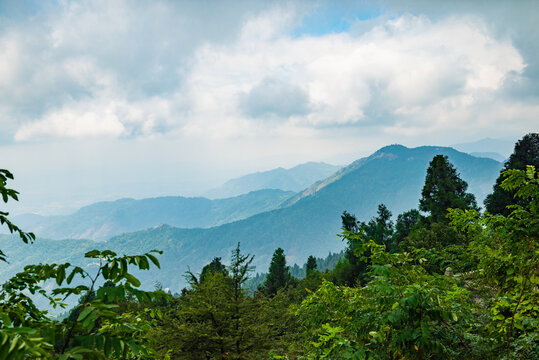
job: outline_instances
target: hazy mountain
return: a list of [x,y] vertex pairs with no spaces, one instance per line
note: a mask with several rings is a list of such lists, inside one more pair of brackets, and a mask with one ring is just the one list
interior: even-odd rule
[[457,144],[451,146],[456,150],[472,154],[473,153],[497,153],[502,155],[503,160],[507,159],[514,149],[515,144],[515,140],[499,139],[485,138],[477,141]]
[[15,240],[1,242],[0,248],[9,255],[9,268],[0,275],[5,276],[8,269],[20,268],[30,261],[80,261],[80,255],[88,249],[95,247],[107,248],[124,253],[140,253],[154,248],[165,251],[161,258],[162,270],[139,274],[149,288],[156,279],[165,286],[177,290],[186,283],[182,275],[189,268],[195,272],[217,255],[227,260],[231,251],[239,241],[244,252],[256,254],[255,263],[258,272],[266,272],[274,248],[281,247],[285,250],[289,263],[304,263],[309,254],[320,257],[341,250],[344,245],[337,235],[340,231],[340,216],[345,209],[354,214],[361,220],[367,220],[375,215],[378,204],[383,203],[387,205],[395,217],[401,212],[417,206],[429,162],[437,154],[449,155],[449,159],[457,168],[462,178],[470,184],[469,190],[476,194],[479,204],[490,190],[501,168],[501,163],[491,159],[479,158],[444,147],[422,147],[410,149],[399,145],[392,145],[381,149],[369,157],[357,161],[304,192],[286,207],[255,215],[246,219],[206,229],[181,229],[165,225],[142,231],[120,235],[102,243],[78,240],[74,243],[70,241],[51,241],[39,240],[36,244],[29,246]]
[[302,190],[319,180],[323,179],[332,174],[341,167],[320,162],[309,162],[301,164],[289,169],[285,169],[281,167],[272,170],[250,174],[237,178],[228,181],[220,187],[209,191],[205,195],[210,198],[222,198],[234,196],[256,190],[263,189],[278,189],[297,192]]
[[496,152],[471,152],[470,155],[477,157],[481,157],[493,159],[495,160],[503,163],[507,158]]
[[55,239],[66,239],[64,238],[102,240],[123,233],[146,229],[163,223],[184,228],[200,227],[205,228],[243,219],[258,213],[274,209],[295,193],[274,189],[266,189],[248,193],[237,197],[215,200],[200,197],[190,198],[176,196],[151,198],[138,200],[132,199],[122,199],[115,201],[100,202],[83,207],[71,215],[61,216],[42,216],[31,214],[20,215],[13,218],[14,222],[28,231],[33,231],[40,237]]

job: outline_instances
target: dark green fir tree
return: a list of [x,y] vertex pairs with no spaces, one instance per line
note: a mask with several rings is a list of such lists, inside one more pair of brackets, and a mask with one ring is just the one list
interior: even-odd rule
[[274,253],[271,262],[266,280],[264,284],[265,289],[267,294],[271,296],[275,295],[280,288],[286,288],[289,284],[291,280],[291,276],[289,268],[286,264],[286,260],[283,248],[277,248]]
[[429,223],[448,223],[450,219],[446,219],[447,209],[450,208],[469,209],[477,207],[476,201],[474,195],[466,192],[468,185],[466,181],[462,180],[454,167],[448,160],[447,156],[440,155],[436,155],[430,163],[428,168],[424,186],[422,190],[422,196],[419,203],[419,210],[429,214],[427,219]]

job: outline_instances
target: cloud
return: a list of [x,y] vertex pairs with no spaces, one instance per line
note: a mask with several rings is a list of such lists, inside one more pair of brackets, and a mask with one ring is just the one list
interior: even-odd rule
[[281,80],[268,78],[263,80],[248,92],[240,96],[240,107],[246,116],[254,118],[268,118],[276,117],[286,119],[295,115],[306,115],[310,110],[310,103],[308,95],[305,90],[298,86]]
[[[2,138],[8,134],[19,141],[31,141],[35,138],[81,136],[107,133],[112,136],[151,135],[150,127],[157,133],[173,128],[172,123],[181,124],[181,114],[184,110],[182,95],[176,96],[184,80],[193,52],[205,41],[226,41],[237,33],[247,12],[256,12],[261,5],[246,6],[240,1],[233,4],[214,4],[210,6],[202,3],[134,2],[130,3],[96,0],[84,2],[77,1],[61,2],[39,7],[39,12],[17,3],[0,7],[0,107]],[[167,107],[171,112],[168,119],[155,119],[155,111],[149,103]],[[83,126],[77,131],[72,129],[84,123],[96,126]],[[113,112],[113,116],[103,117],[105,110]],[[83,115],[86,120],[69,120]],[[64,125],[72,130],[61,129]],[[100,118],[92,122],[89,118]],[[133,117],[134,112],[142,115]]]
[[[17,141],[67,137],[150,137],[160,134],[222,138],[273,136],[305,137],[333,128],[352,127],[370,132],[416,136],[433,132],[456,132],[464,126],[477,132],[495,128],[512,128],[514,132],[526,131],[538,114],[532,98],[526,101],[507,97],[530,81],[525,75],[527,62],[510,38],[493,30],[486,20],[478,16],[424,15],[399,14],[390,18],[382,16],[365,20],[351,20],[348,31],[312,34],[295,31],[312,8],[302,3],[287,5],[266,2],[256,6],[241,2],[209,7],[182,3],[131,3],[96,1],[62,3],[27,21],[6,25],[0,33],[0,104],[1,127]],[[518,119],[503,114],[522,114]],[[488,124],[483,120],[489,114]]]
[[[382,132],[418,135],[432,131],[484,126],[476,116],[499,100],[507,82],[518,83],[526,66],[523,58],[509,40],[495,38],[479,18],[471,17],[457,18],[449,17],[433,22],[428,17],[406,14],[395,19],[384,21],[359,34],[346,33],[293,37],[280,21],[271,22],[268,18],[284,18],[274,11],[267,14],[258,37],[254,26],[246,26],[236,42],[225,46],[209,44],[198,51],[185,88],[190,97],[191,122],[197,122],[200,130],[210,134],[224,121],[230,126],[229,134],[264,131],[268,129],[253,126],[247,118],[274,115],[285,119],[288,126],[323,128],[334,126],[376,126]],[[490,125],[511,121],[513,126],[523,125],[521,119],[493,118]],[[275,28],[268,30],[268,24],[274,24]]]

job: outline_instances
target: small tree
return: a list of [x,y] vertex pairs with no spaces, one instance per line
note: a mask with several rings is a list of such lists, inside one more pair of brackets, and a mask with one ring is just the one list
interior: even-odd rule
[[210,263],[203,267],[203,268],[200,275],[200,282],[204,281],[207,276],[214,273],[219,272],[226,276],[228,273],[225,265],[221,263],[221,258],[219,257],[215,257]]
[[265,289],[267,294],[271,296],[275,295],[279,289],[284,288],[288,286],[291,279],[291,276],[289,268],[286,264],[286,260],[283,248],[277,248],[274,253],[271,262],[266,280],[264,284]]
[[315,257],[311,255],[310,257],[309,255],[306,265],[306,272],[307,276],[311,273],[317,270],[317,262]]
[[437,222],[444,223],[450,222],[446,217],[448,208],[471,209],[477,207],[474,195],[466,192],[468,185],[465,181],[460,178],[456,170],[448,160],[447,156],[440,155],[436,155],[430,163],[428,168],[424,186],[422,190],[422,196],[419,203],[419,210],[429,213],[428,221],[431,223]]
[[501,185],[504,179],[503,172],[509,169],[514,169],[525,170],[527,165],[532,165],[539,169],[539,133],[531,133],[526,135],[520,140],[515,145],[514,151],[504,166],[493,188],[493,192],[487,196],[484,203],[487,211],[493,214],[500,214],[508,217],[512,210],[506,206],[514,204],[525,206],[529,199],[524,199],[519,197],[515,197],[516,190],[504,189]]
[[281,317],[286,318],[286,308],[280,309],[280,314],[273,306],[270,299],[263,297],[250,297],[243,287],[252,269],[253,256],[241,254],[239,245],[232,251],[231,262],[226,273],[220,271],[208,272],[204,280],[191,284],[192,288],[180,298],[178,308],[170,317],[170,321],[163,325],[165,331],[157,329],[154,336],[165,334],[173,337],[167,340],[174,345],[162,343],[162,338],[157,338],[161,349],[170,346],[171,358],[180,359],[245,359],[264,358],[272,346],[278,342],[278,334],[282,334],[284,323],[269,323],[269,318]]

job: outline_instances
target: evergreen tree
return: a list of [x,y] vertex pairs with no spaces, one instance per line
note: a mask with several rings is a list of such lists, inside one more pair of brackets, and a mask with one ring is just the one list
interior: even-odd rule
[[531,133],[526,135],[520,140],[515,145],[514,151],[504,166],[493,188],[493,193],[487,196],[484,203],[487,211],[493,214],[498,214],[508,216],[512,210],[505,208],[509,205],[514,204],[525,206],[529,199],[515,198],[515,191],[502,189],[501,184],[504,179],[502,172],[509,169],[525,170],[527,165],[533,165],[539,169],[539,133]]
[[308,276],[309,272],[316,271],[317,269],[317,262],[315,257],[311,255],[310,257],[309,255],[306,265],[306,270]]
[[277,248],[274,253],[271,262],[266,280],[264,284],[265,289],[267,294],[271,296],[276,294],[279,289],[287,287],[291,280],[291,277],[289,268],[286,264],[286,260],[283,248]]
[[243,358],[241,355],[245,348],[244,339],[245,341],[245,335],[249,333],[247,328],[244,326],[240,326],[244,313],[249,312],[245,307],[246,292],[243,288],[244,283],[248,280],[249,273],[255,269],[251,266],[254,256],[241,254],[240,245],[238,242],[236,249],[232,251],[231,264],[229,268],[232,279],[233,295],[233,313],[235,353],[238,358]]
[[345,251],[345,257],[338,261],[333,272],[334,278],[333,280],[338,284],[343,285],[345,284],[351,286],[357,282],[361,274],[366,274],[368,264],[356,256],[355,252],[361,242],[356,237],[348,235],[357,235],[363,232],[366,226],[363,222],[358,221],[354,215],[352,215],[346,211],[344,211],[341,217],[342,221],[342,227],[344,231],[343,238],[347,241],[348,245]]
[[[284,315],[276,313],[275,309],[271,309],[271,314],[266,313],[261,303],[264,300],[251,298],[243,287],[252,269],[253,256],[241,254],[239,245],[232,251],[231,264],[226,271],[206,271],[203,281],[191,284],[192,289],[186,292],[179,300],[179,306],[169,316],[168,320],[163,322],[163,329],[157,329],[153,335],[161,349],[167,346],[170,351],[169,357],[176,359],[248,359],[263,358],[276,341],[275,333],[282,324],[275,326],[259,326],[264,322],[263,317],[274,317]],[[167,343],[162,344],[161,339],[165,335]],[[221,264],[214,258],[213,265]]]
[[368,239],[372,239],[378,244],[385,245],[388,251],[392,250],[393,246],[392,243],[393,227],[393,223],[391,220],[392,213],[389,210],[383,203],[378,206],[377,217],[369,221],[365,228],[366,235]]
[[223,273],[224,276],[228,275],[228,273],[225,265],[221,263],[221,258],[219,257],[215,257],[210,263],[204,266],[201,272],[200,277],[200,282],[204,281],[207,276],[214,273],[219,272]]
[[342,224],[342,228],[347,231],[349,231],[353,233],[357,233],[360,231],[361,223],[357,220],[355,216],[351,214],[346,211],[345,210],[341,216]]
[[419,203],[419,210],[429,213],[428,222],[432,223],[436,222],[447,223],[450,221],[446,218],[448,208],[470,209],[477,207],[474,195],[466,192],[468,185],[465,181],[460,178],[456,170],[448,160],[447,156],[440,155],[436,155],[430,163],[427,172],[425,184],[422,190],[422,196]]

